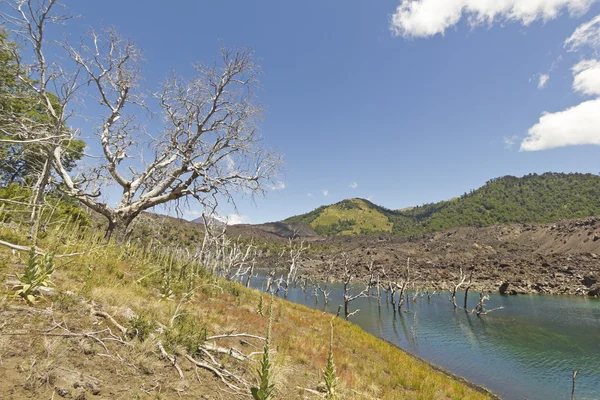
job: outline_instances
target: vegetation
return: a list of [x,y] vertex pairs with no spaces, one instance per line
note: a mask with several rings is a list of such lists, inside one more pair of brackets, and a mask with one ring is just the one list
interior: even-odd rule
[[[0,335],[0,356],[7,371],[22,368],[24,373],[5,376],[0,384],[0,396],[51,398],[53,392],[83,398],[82,393],[94,391],[100,397],[128,399],[152,396],[163,398],[199,398],[206,394],[233,390],[225,384],[243,386],[234,376],[245,382],[252,382],[257,364],[241,361],[240,353],[215,353],[216,371],[224,376],[224,382],[213,372],[194,364],[187,357],[202,365],[214,365],[204,351],[211,351],[216,340],[220,348],[244,348],[251,339],[238,340],[234,338],[209,339],[228,332],[247,332],[254,335],[269,331],[269,384],[256,387],[270,388],[275,385],[273,395],[279,398],[302,398],[308,393],[303,388],[317,390],[323,379],[323,364],[330,383],[337,382],[335,389],[339,398],[424,399],[452,398],[471,399],[489,398],[394,347],[341,320],[337,320],[335,339],[329,335],[331,317],[275,297],[268,307],[273,318],[264,318],[255,312],[261,293],[230,281],[215,278],[185,257],[187,252],[157,245],[146,247],[132,243],[128,246],[105,242],[102,231],[90,227],[80,230],[73,224],[53,226],[37,245],[43,249],[53,249],[57,255],[76,254],[70,257],[55,257],[52,279],[56,293],[41,297],[23,313],[21,296],[15,296],[11,286],[0,296],[0,311],[3,320]],[[31,267],[29,261],[35,259],[38,266],[45,261],[40,256],[27,258],[24,266],[18,254],[0,247],[0,283]],[[26,242],[27,232],[13,224],[0,224],[0,237],[11,236],[15,242]],[[165,274],[170,277],[171,301],[160,294]],[[264,347],[253,359],[259,362],[263,358],[261,372],[266,368]],[[179,366],[186,379],[183,387],[175,366]],[[159,344],[169,358],[160,357]],[[82,373],[72,375],[73,369]]]
[[27,260],[23,274],[17,276],[20,282],[21,283],[14,288],[15,294],[24,298],[32,305],[35,301],[35,296],[39,294],[39,288],[44,287],[48,287],[50,283],[50,278],[54,271],[54,262],[52,254],[47,254],[43,256],[39,256],[33,248],[29,251]]
[[326,367],[323,372],[324,381],[326,390],[326,398],[329,400],[335,399],[336,395],[337,379],[336,368],[333,356],[333,320],[331,323],[331,331],[330,344],[328,354]]
[[[351,199],[329,206],[319,208],[307,214],[289,218],[285,222],[298,222],[307,223],[320,234],[329,235],[346,235],[350,234],[406,236],[438,231],[454,227],[465,226],[483,227],[496,224],[511,223],[547,223],[569,218],[576,218],[600,215],[600,177],[592,174],[578,174],[546,173],[541,175],[531,174],[520,178],[508,176],[488,181],[483,187],[454,199],[398,211],[389,210],[362,199]],[[348,227],[348,221],[354,222]]]
[[359,199],[349,199],[327,207],[322,207],[308,214],[301,216],[289,218],[284,222],[301,222],[309,224],[317,233],[328,236],[339,235],[355,235],[362,234],[366,231],[383,232],[390,234],[392,231],[392,225],[387,216],[379,211],[376,206],[367,200]]
[[[263,353],[257,373],[258,377],[259,385],[250,389],[254,400],[270,400],[274,398],[275,392],[275,385],[273,381],[273,367],[271,362],[270,345],[272,332],[273,310],[273,296],[271,296],[268,312],[268,324],[265,343],[263,347]],[[262,293],[260,297],[262,300]]]

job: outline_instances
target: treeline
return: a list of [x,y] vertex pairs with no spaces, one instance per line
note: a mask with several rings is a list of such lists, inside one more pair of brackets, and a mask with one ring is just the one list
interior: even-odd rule
[[[456,199],[419,206],[403,211],[395,211],[372,205],[379,212],[385,215],[393,225],[391,234],[395,236],[405,236],[438,231],[454,227],[465,226],[483,227],[497,224],[516,223],[545,223],[559,220],[600,215],[600,176],[589,174],[544,173],[540,175],[530,174],[520,178],[512,176],[507,176],[490,180],[483,187],[465,194]],[[303,222],[311,225],[326,207],[321,207],[310,213],[290,218],[288,222]],[[338,227],[314,227],[318,233],[329,235],[337,235]],[[388,232],[365,231],[360,234],[379,235],[389,235]]]

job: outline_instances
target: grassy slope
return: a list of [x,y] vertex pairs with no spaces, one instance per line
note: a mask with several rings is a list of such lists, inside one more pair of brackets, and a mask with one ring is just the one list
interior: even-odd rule
[[[81,256],[59,259],[53,279],[59,294],[43,298],[32,307],[7,293],[0,295],[0,399],[51,398],[54,393],[68,397],[92,399],[101,398],[129,399],[222,398],[224,387],[213,375],[202,369],[196,369],[180,355],[187,344],[179,337],[156,332],[146,340],[132,339],[126,345],[108,341],[106,350],[90,338],[49,336],[41,334],[55,327],[50,333],[66,332],[59,326],[67,326],[70,331],[78,333],[111,329],[118,332],[111,323],[90,313],[90,307],[106,311],[131,330],[132,321],[125,316],[133,312],[144,321],[168,326],[187,283],[175,277],[184,275],[175,264],[172,268],[174,299],[163,300],[158,290],[165,281],[161,276],[167,259],[137,248],[123,248],[111,245]],[[341,382],[341,398],[388,399],[486,399],[487,395],[479,393],[398,349],[366,333],[352,324],[335,319],[334,354]],[[280,299],[275,299],[273,332],[278,398],[310,398],[315,396],[299,388],[317,389],[327,354],[330,316]],[[186,316],[176,319],[177,332],[186,332],[191,336],[206,329],[208,335],[234,331],[261,335],[266,331],[267,320],[256,313],[260,293],[230,282],[216,281],[207,276],[194,279],[195,295],[178,310]],[[47,236],[41,246],[63,253],[94,248],[98,242],[88,236],[82,239],[71,233],[59,232]],[[10,279],[24,267],[21,256],[0,248],[0,283]],[[255,366],[224,356],[221,361],[226,368],[253,382]],[[160,340],[170,353],[177,354],[186,379],[180,381],[174,368],[165,360],[161,359],[156,345]],[[245,344],[239,340],[226,339],[218,343],[223,346],[233,346],[247,353],[260,350],[260,343]],[[16,240],[19,235],[14,229],[1,228],[0,239]],[[222,291],[211,284],[220,285]]]
[[372,204],[362,199],[351,199],[346,201],[338,203],[324,209],[317,218],[310,223],[311,227],[318,232],[322,226],[329,226],[337,223],[340,221],[354,221],[347,229],[342,229],[339,234],[344,235],[356,235],[361,234],[361,231],[368,230],[380,232],[392,232],[392,225],[384,214],[372,206]]
[[[592,174],[570,174],[549,173],[541,175],[532,174],[519,178],[508,176],[491,180],[482,187],[455,199],[394,211],[377,206],[365,200],[356,199],[346,200],[330,206],[321,207],[309,213],[289,218],[285,221],[310,223],[319,233],[329,235],[362,234],[390,234],[402,236],[432,232],[460,226],[475,226],[479,227],[507,223],[553,222],[558,220],[600,215],[600,177]],[[340,221],[347,221],[352,219],[358,222],[350,227],[340,226]],[[351,206],[355,204],[362,204],[358,208]]]

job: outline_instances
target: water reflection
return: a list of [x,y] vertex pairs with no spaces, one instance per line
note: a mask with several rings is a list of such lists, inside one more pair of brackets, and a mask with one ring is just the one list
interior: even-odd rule
[[[576,399],[600,399],[600,301],[586,298],[530,295],[508,297],[491,294],[487,308],[505,306],[502,310],[480,317],[460,309],[454,311],[447,294],[442,293],[432,297],[418,296],[413,303],[412,294],[406,299],[401,313],[396,313],[383,296],[380,309],[376,298],[361,298],[351,302],[351,310],[362,309],[351,320],[366,331],[387,340],[416,355],[475,383],[486,387],[506,399],[518,399],[541,400],[570,398],[572,370],[578,369]],[[304,292],[299,288],[290,289],[288,300],[334,314],[343,302],[342,285],[328,284],[329,302],[325,305],[322,296],[317,301],[311,287]],[[253,288],[261,289],[263,277],[252,278]],[[468,307],[473,307],[477,301],[477,293],[471,293]],[[363,287],[355,289],[357,294]]]

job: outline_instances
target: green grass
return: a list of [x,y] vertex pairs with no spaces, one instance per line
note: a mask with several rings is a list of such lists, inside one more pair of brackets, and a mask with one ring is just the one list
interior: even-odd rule
[[391,233],[392,229],[392,225],[386,216],[366,201],[361,199],[350,199],[325,208],[316,219],[310,223],[311,227],[320,233],[330,227],[340,223],[340,221],[348,221],[347,226],[341,226],[335,234],[342,235],[358,235],[362,234],[366,231]]

